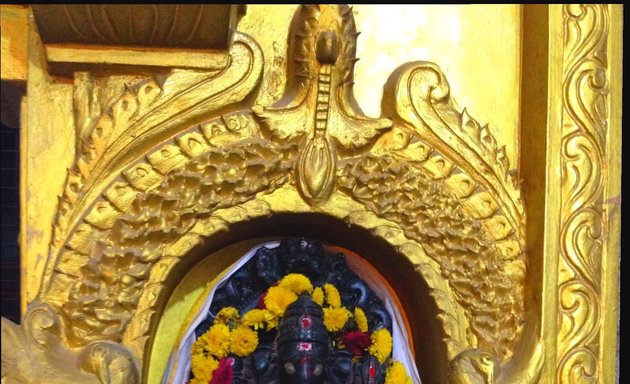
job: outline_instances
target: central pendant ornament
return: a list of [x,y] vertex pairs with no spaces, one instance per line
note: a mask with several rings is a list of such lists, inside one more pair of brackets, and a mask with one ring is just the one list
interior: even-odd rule
[[364,115],[355,101],[352,89],[354,81],[354,65],[356,61],[356,39],[358,35],[351,8],[344,5],[302,5],[292,22],[291,39],[288,51],[288,73],[290,78],[284,96],[271,107],[254,106],[253,112],[270,135],[281,140],[301,142],[301,148],[295,169],[296,183],[301,194],[310,205],[327,201],[335,189],[338,160],[348,156],[355,156],[369,149],[384,132],[392,127],[392,122],[386,118],[370,118]]

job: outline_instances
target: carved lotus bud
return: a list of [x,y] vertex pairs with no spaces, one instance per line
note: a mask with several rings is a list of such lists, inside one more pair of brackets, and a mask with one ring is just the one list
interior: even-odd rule
[[309,140],[299,158],[297,164],[297,181],[300,191],[309,202],[320,202],[325,200],[329,197],[333,190],[335,185],[335,174],[337,159],[327,139],[316,136]]

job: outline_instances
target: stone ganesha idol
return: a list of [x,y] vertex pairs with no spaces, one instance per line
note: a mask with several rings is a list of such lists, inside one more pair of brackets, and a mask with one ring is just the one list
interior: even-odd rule
[[[404,338],[394,340],[391,335],[400,333],[400,323],[382,301],[389,296],[380,297],[346,262],[346,255],[338,252],[331,253],[318,242],[301,239],[285,239],[275,248],[260,247],[252,258],[233,271],[212,297],[207,317],[195,329],[197,340],[192,348],[192,383],[301,384],[383,384],[392,370],[403,368],[399,360],[401,355],[392,354],[394,342],[401,343]],[[245,333],[251,334],[245,349],[239,342],[239,335]]]

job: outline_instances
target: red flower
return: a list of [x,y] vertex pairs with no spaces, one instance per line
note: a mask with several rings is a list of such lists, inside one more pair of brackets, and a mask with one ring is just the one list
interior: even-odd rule
[[226,358],[220,358],[219,365],[213,373],[212,379],[208,384],[232,384],[233,380],[233,371],[234,357],[230,357]]
[[256,308],[261,309],[266,309],[266,305],[264,301],[267,294],[267,292],[264,292],[259,298],[257,303]]
[[346,349],[350,352],[356,357],[360,357],[367,348],[371,345],[371,341],[370,337],[367,333],[358,331],[354,331],[346,333],[342,337],[342,341]]

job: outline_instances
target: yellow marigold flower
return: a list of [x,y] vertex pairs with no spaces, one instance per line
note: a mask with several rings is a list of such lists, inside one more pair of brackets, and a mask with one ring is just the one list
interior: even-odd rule
[[364,312],[360,307],[356,307],[354,311],[354,318],[360,331],[363,332],[367,332],[368,330],[368,322],[366,316]]
[[237,309],[233,307],[229,306],[221,309],[218,313],[214,321],[215,323],[219,323],[227,325],[231,322],[235,322],[239,320],[239,314]]
[[243,315],[241,322],[242,325],[248,326],[253,328],[256,330],[261,329],[264,325],[266,315],[268,311],[263,309],[252,309]]
[[404,367],[401,362],[396,361],[392,365],[386,372],[385,384],[413,384],[410,377],[408,376]]
[[298,295],[305,292],[310,293],[314,290],[309,278],[302,274],[292,273],[287,275],[281,279],[278,285],[291,291]]
[[324,308],[324,324],[329,332],[333,332],[341,330],[344,326],[348,319],[350,315],[350,313],[347,309],[342,307],[343,308]]
[[205,339],[205,349],[212,355],[218,358],[226,357],[228,353],[231,339],[231,333],[229,327],[224,324],[218,323],[214,324],[204,335],[200,336]]
[[312,300],[319,305],[322,306],[324,302],[324,293],[320,286],[314,289],[311,296],[312,296]]
[[206,343],[206,339],[202,337],[199,337],[193,344],[191,350],[191,355],[202,354],[203,354],[205,349]]
[[272,313],[278,317],[283,316],[285,311],[287,307],[297,299],[297,295],[293,292],[283,287],[277,286],[269,288],[264,300],[267,309]]
[[334,285],[328,283],[324,285],[324,289],[326,298],[326,302],[333,308],[337,308],[341,307],[341,300],[340,295],[337,289]]
[[278,326],[279,321],[279,317],[268,311],[266,311],[265,316],[265,321],[267,325],[266,328],[268,331],[274,329]]
[[193,383],[206,384],[211,381],[214,372],[220,363],[215,359],[211,357],[206,357],[202,355],[193,355],[191,362],[192,367],[192,371],[195,377],[190,383],[193,384]]
[[246,326],[238,326],[232,333],[230,348],[231,352],[238,356],[244,357],[249,355],[257,349],[258,343],[258,333]]
[[390,333],[386,328],[383,328],[374,332],[370,336],[372,343],[369,349],[369,353],[377,358],[382,365],[392,352],[392,337]]

